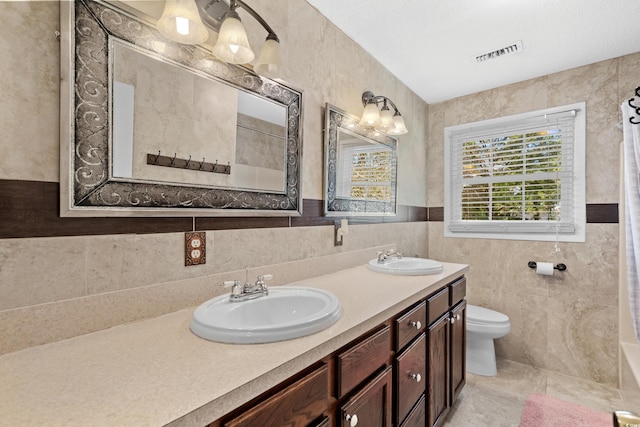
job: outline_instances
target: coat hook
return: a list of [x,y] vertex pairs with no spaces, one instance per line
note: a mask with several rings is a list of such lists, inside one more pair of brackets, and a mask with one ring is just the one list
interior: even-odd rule
[[217,167],[218,163],[218,162],[217,158],[214,165],[213,163],[212,171],[210,172],[216,172]]
[[190,154],[189,158],[186,163],[185,168],[186,169],[188,169],[190,164],[191,159],[191,155]]
[[230,172],[230,163],[229,161],[226,167],[225,166],[225,171],[226,173]]
[[199,170],[204,170],[205,157],[203,157],[201,164],[200,162]]
[[158,152],[158,156],[157,154],[154,164],[157,165],[159,164],[159,159],[161,151],[160,149]]
[[170,166],[171,167],[175,166],[174,165],[174,161],[175,163],[177,153],[174,153],[174,155],[171,161]]

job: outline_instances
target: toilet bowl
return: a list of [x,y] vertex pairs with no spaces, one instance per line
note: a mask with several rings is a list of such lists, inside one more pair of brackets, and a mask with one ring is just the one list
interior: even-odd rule
[[466,316],[466,370],[471,373],[486,376],[495,376],[497,373],[494,343],[494,339],[502,337],[508,334],[511,328],[509,317],[502,313],[482,307],[468,304]]

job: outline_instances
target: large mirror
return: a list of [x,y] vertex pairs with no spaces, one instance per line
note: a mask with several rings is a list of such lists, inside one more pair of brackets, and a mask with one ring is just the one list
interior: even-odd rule
[[397,140],[374,129],[360,126],[358,119],[327,103],[325,115],[325,216],[396,216]]
[[61,165],[61,216],[144,216],[153,215],[176,216],[215,216],[300,215],[302,206],[300,193],[301,139],[301,93],[281,83],[258,76],[245,68],[222,63],[203,47],[182,45],[166,40],[147,22],[103,2],[87,0],[61,3],[63,38],[63,69],[70,70],[63,74],[62,105],[70,105],[62,114]]

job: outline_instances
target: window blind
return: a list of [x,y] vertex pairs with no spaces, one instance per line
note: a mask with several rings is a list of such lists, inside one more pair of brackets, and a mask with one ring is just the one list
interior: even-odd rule
[[362,199],[382,201],[390,201],[392,194],[391,179],[395,171],[393,166],[395,163],[392,158],[393,154],[391,150],[378,147],[351,147],[345,149],[341,168],[338,172],[338,192],[341,197],[353,199]]
[[504,123],[458,129],[450,135],[450,185],[451,215],[448,227],[450,231],[458,232],[574,233],[574,125],[576,110],[549,115],[545,115]]

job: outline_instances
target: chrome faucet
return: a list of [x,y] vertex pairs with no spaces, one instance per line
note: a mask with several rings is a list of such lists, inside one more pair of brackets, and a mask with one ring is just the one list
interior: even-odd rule
[[395,257],[399,259],[402,259],[402,254],[392,249],[390,249],[385,252],[381,252],[381,251],[377,252],[378,258],[377,262],[379,263],[383,263],[387,260],[393,257]]
[[229,281],[223,282],[223,286],[232,288],[229,298],[229,302],[239,302],[257,298],[259,297],[268,295],[268,288],[265,281],[273,279],[273,275],[269,274],[258,276],[256,281],[253,285],[246,280],[244,285],[241,285],[239,280]]

